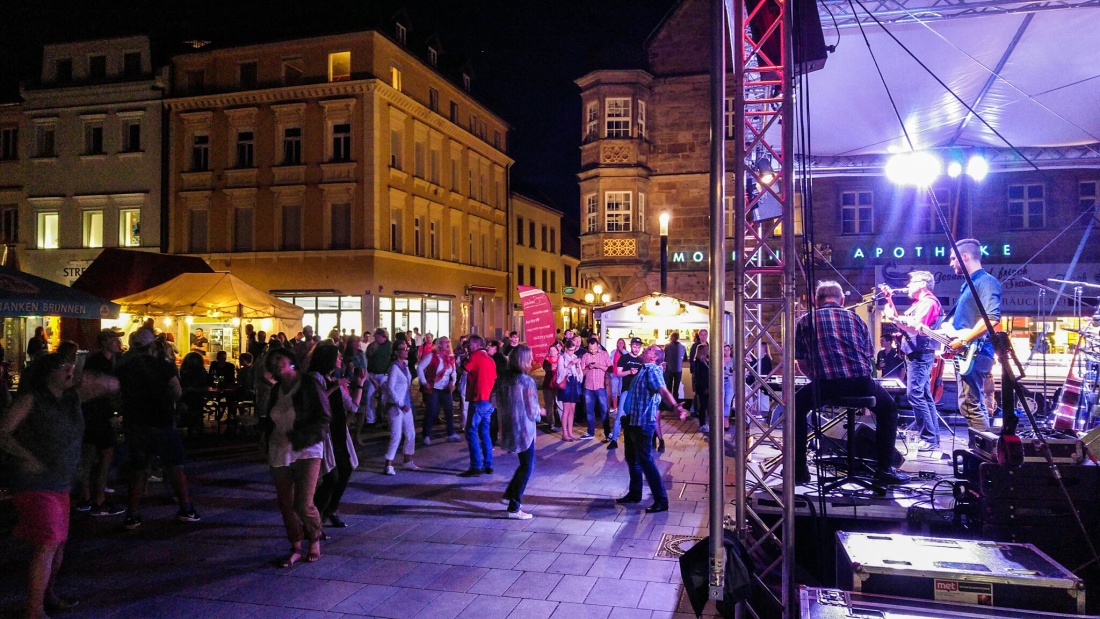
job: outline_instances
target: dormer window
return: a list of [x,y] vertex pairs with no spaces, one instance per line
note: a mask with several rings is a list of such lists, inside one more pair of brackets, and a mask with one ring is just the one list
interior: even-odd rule
[[463,87],[466,91],[470,91],[471,87],[471,76],[467,73],[463,73],[462,76]]
[[407,30],[405,26],[400,23],[396,23],[396,35],[398,42],[402,44],[406,44],[407,38]]
[[97,55],[89,57],[89,79],[96,81],[101,81],[106,79],[107,75],[107,57],[104,55]]
[[55,81],[61,83],[71,82],[73,78],[73,62],[71,58],[63,58],[55,61]]
[[432,67],[438,67],[438,51],[433,47],[429,47],[429,61]]

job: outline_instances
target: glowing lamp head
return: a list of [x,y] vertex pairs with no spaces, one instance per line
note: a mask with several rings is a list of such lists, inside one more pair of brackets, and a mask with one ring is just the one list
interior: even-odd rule
[[601,297],[601,301],[605,304],[609,303],[611,299],[611,295],[608,293],[603,293]]
[[659,217],[660,229],[660,236],[668,236],[668,225],[670,218],[670,214],[666,211],[661,213]]
[[971,177],[974,181],[980,181],[985,178],[989,171],[989,166],[987,161],[981,156],[973,156],[967,161],[966,174]]
[[599,295],[603,292],[603,288],[602,285],[597,283],[592,286],[592,291],[595,295]]
[[923,152],[902,153],[891,156],[885,167],[885,174],[890,181],[898,185],[925,186],[931,185],[940,174],[942,170],[942,163],[934,154]]
[[595,302],[595,296],[593,293],[589,292],[584,295],[584,299],[586,303],[591,304]]
[[963,172],[963,168],[961,163],[957,161],[952,161],[947,168],[947,173],[950,178],[956,178],[960,176]]

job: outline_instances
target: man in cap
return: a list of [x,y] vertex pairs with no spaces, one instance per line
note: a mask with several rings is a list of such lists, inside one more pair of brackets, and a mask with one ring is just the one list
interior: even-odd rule
[[175,404],[182,394],[176,367],[159,355],[154,344],[157,338],[151,329],[141,328],[130,334],[130,349],[117,370],[121,388],[123,420],[128,447],[130,480],[129,503],[124,524],[127,529],[133,530],[141,526],[143,520],[137,511],[145,493],[149,466],[154,456],[159,457],[178,500],[177,520],[184,522],[195,522],[201,519],[190,502],[188,482],[184,469],[184,449],[174,422]]

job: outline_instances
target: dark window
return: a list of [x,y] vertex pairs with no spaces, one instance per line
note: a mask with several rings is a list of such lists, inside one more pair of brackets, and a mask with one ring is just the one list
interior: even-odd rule
[[529,285],[534,286],[536,282],[536,268],[533,266],[529,266]]
[[333,161],[351,161],[351,126],[347,123],[342,124],[337,124],[333,126],[333,135],[332,139],[333,143],[332,158]]
[[572,267],[567,264],[564,268],[564,286],[571,286],[572,276]]
[[524,281],[524,277],[525,271],[524,265],[519,264],[517,268],[517,285],[525,285]]
[[439,100],[439,94],[438,90],[434,88],[430,88],[429,93],[429,108],[434,112],[438,112]]
[[189,253],[206,253],[208,250],[208,212],[205,210],[193,210],[190,214],[190,236]]
[[331,249],[349,249],[351,246],[351,203],[332,204],[331,219]]
[[17,243],[19,239],[18,230],[18,207],[14,205],[8,206],[0,207],[0,242],[7,243]]
[[107,57],[104,55],[97,55],[89,58],[89,79],[94,80],[105,80],[107,76]]
[[123,151],[128,152],[136,152],[141,150],[141,123],[135,120],[123,123]]
[[557,287],[557,283],[556,270],[552,270],[550,273],[550,292],[556,292]]
[[191,171],[204,171],[209,170],[209,135],[195,135],[193,138]]
[[528,231],[529,229],[529,248],[536,248],[536,237],[535,235],[536,225],[533,221],[529,223]]
[[284,152],[283,159],[283,165],[299,165],[302,161],[302,131],[300,127],[284,128],[283,149]]
[[557,253],[556,246],[556,229],[551,228],[550,231],[550,247],[549,251],[552,253]]
[[542,251],[548,251],[548,228],[544,224],[541,228],[541,247]]
[[524,219],[518,216],[517,221],[516,235],[517,237],[516,241],[518,245],[524,245]]
[[237,133],[236,162],[236,167],[241,168],[249,168],[254,166],[254,135],[252,131],[243,131]]
[[56,60],[55,69],[55,73],[56,81],[64,83],[72,81],[73,75],[73,63],[71,58],[65,58]]
[[243,89],[248,89],[255,88],[257,84],[258,64],[254,61],[242,62],[239,66],[239,87]]
[[284,206],[282,210],[282,227],[283,231],[282,250],[301,250],[301,208],[298,204],[289,206]]
[[204,90],[204,70],[191,70],[185,72],[186,82],[186,94],[195,95],[203,94]]
[[449,117],[451,122],[457,124],[458,122],[458,104],[454,101],[450,101],[450,112]]
[[542,285],[541,288],[544,292],[548,290],[548,269],[542,269],[541,274],[541,281]]
[[85,154],[91,155],[104,154],[103,129],[102,125],[88,125],[85,129]]
[[253,224],[253,208],[236,208],[234,214],[234,251],[252,251]]
[[129,77],[138,76],[142,74],[141,52],[129,52],[124,54],[123,71],[123,75]]
[[18,158],[18,128],[14,127],[0,129],[0,160],[14,160]]

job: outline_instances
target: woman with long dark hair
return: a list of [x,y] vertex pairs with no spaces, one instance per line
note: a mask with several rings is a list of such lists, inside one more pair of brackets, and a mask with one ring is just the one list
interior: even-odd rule
[[557,397],[557,384],[555,380],[556,369],[560,353],[560,344],[555,342],[548,347],[547,355],[542,364],[544,375],[542,388],[544,409],[548,420],[547,432],[552,433],[557,431],[556,423],[560,416]]
[[533,471],[536,433],[536,423],[545,411],[539,407],[537,385],[529,375],[533,364],[533,356],[530,348],[522,344],[515,347],[509,355],[507,370],[498,379],[492,398],[494,408],[499,411],[502,428],[501,448],[518,455],[519,464],[503,496],[508,502],[507,518],[526,520],[534,517],[521,509],[524,491]]
[[183,425],[187,428],[189,434],[201,433],[204,428],[203,416],[205,404],[211,384],[211,379],[205,368],[205,358],[199,352],[191,352],[184,356],[179,371],[179,380],[183,393],[180,400],[186,407],[186,419],[181,420]]
[[30,543],[33,553],[28,572],[27,616],[36,619],[46,616],[46,611],[58,611],[73,607],[75,601],[60,597],[55,587],[68,535],[71,487],[80,461],[84,421],[80,403],[117,392],[120,385],[115,377],[88,372],[77,382],[74,378],[74,364],[60,354],[43,353],[24,370],[17,397],[10,408],[0,414],[0,450],[7,455],[6,472],[14,492],[12,501],[19,519],[13,535]]
[[[282,567],[289,567],[304,559],[310,563],[320,558],[321,517],[313,501],[325,453],[325,441],[329,434],[331,415],[323,385],[311,376],[299,373],[293,353],[286,348],[270,350],[265,360],[266,368],[275,380],[267,407],[267,416],[271,421],[272,427],[267,447],[268,462],[274,479],[279,506],[292,551],[281,563]],[[303,554],[302,540],[309,542],[308,554]]]
[[356,410],[366,375],[365,371],[348,369],[354,380],[343,376],[343,361],[336,346],[329,342],[321,342],[311,352],[308,373],[324,385],[331,416],[329,439],[326,443],[325,466],[329,470],[324,473],[314,495],[314,502],[320,513],[322,520],[337,528],[343,528],[347,526],[336,513],[352,473],[359,463],[348,429],[348,413]]

